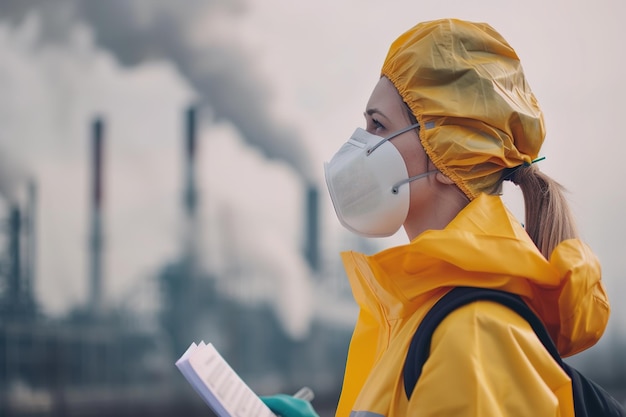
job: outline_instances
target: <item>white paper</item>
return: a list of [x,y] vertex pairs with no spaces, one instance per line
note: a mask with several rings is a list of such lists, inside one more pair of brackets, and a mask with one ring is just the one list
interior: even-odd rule
[[240,377],[219,353],[211,343],[207,344],[201,342],[197,345],[193,342],[185,353],[176,361],[176,365],[181,372],[196,391],[219,417],[276,417],[271,411]]

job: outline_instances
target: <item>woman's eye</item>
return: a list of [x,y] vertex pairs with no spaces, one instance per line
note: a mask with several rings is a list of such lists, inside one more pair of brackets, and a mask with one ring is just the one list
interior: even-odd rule
[[378,130],[379,129],[384,129],[384,126],[376,119],[372,119],[372,124],[374,128]]
[[363,112],[366,120],[366,130],[371,133],[375,133],[379,135],[387,128],[374,116],[373,112]]

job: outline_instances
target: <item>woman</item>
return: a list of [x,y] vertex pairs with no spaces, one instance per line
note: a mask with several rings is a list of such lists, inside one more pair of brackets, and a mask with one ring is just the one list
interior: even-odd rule
[[[534,166],[544,139],[543,115],[525,79],[517,54],[500,35],[488,25],[449,19],[421,23],[400,36],[391,46],[378,81],[366,107],[367,131],[358,130],[326,166],[327,183],[340,223],[363,236],[389,236],[403,226],[411,243],[370,256],[352,252],[341,254],[360,310],[349,350],[343,386],[336,416],[347,417],[353,412],[374,416],[574,416],[571,381],[542,345],[526,320],[501,304],[481,300],[455,310],[441,322],[433,336],[430,354],[410,399],[404,392],[402,369],[411,338],[424,315],[450,288],[465,286],[497,289],[520,295],[545,324],[562,355],[572,355],[596,344],[605,328],[610,312],[597,259],[580,240],[560,186]],[[523,192],[526,211],[525,227],[517,221],[498,197],[504,180],[512,180]],[[309,405],[285,395],[264,400],[277,413],[287,417],[315,415],[312,409],[298,412],[298,407]]]

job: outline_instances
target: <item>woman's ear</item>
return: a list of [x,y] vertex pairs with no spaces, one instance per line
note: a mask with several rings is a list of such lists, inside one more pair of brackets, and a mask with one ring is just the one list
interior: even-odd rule
[[436,176],[436,180],[445,185],[453,185],[454,183],[451,179],[442,173],[441,172],[437,172],[435,178]]

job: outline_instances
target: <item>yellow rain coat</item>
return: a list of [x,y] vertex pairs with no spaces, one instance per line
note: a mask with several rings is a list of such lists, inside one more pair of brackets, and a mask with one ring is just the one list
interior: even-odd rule
[[597,342],[604,330],[610,313],[609,303],[602,283],[599,263],[588,247],[574,239],[564,241],[553,252],[549,261],[540,253],[519,223],[503,204],[500,197],[483,194],[474,199],[445,229],[424,232],[409,244],[389,249],[372,256],[351,252],[341,254],[360,312],[349,349],[343,388],[336,417],[348,417],[353,411],[357,417],[491,416],[574,417],[571,383],[567,375],[551,357],[526,321],[503,305],[487,301],[478,301],[455,310],[439,326],[433,335],[431,352],[410,400],[405,397],[402,369],[411,339],[420,321],[435,302],[454,286],[470,286],[499,289],[520,295],[543,320],[562,355],[567,356],[582,351]]

